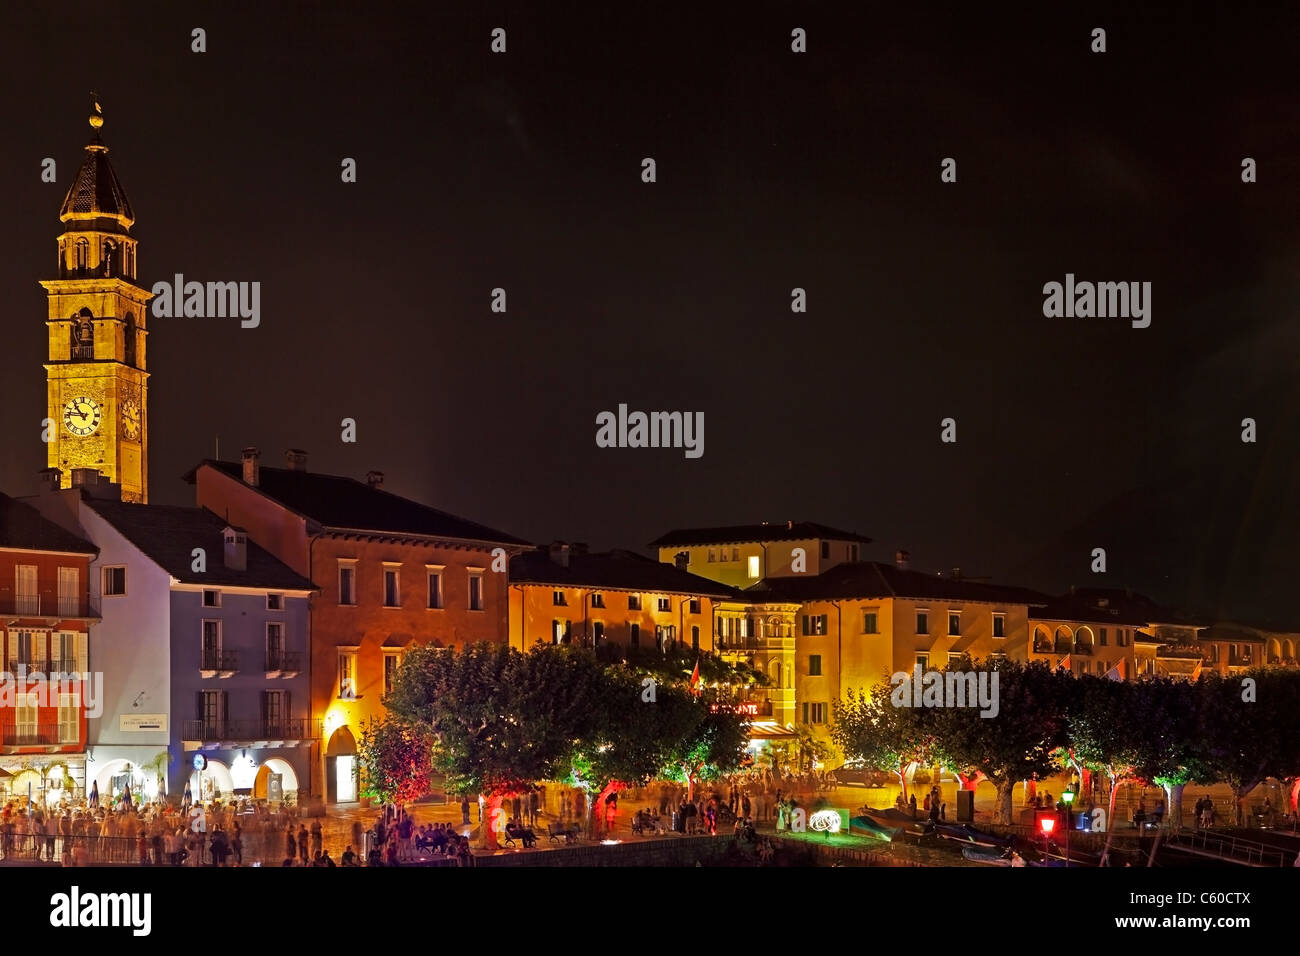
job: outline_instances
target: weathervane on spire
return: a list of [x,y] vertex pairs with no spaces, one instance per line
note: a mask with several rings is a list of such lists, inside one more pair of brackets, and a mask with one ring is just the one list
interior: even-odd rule
[[97,94],[94,90],[90,92],[92,111],[89,120],[90,126],[97,131],[101,128],[104,122],[103,115],[103,111]]

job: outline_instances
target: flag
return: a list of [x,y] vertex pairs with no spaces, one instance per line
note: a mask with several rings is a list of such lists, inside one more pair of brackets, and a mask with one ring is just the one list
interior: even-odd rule
[[690,680],[690,686],[691,692],[697,696],[702,692],[700,686],[701,682],[699,664],[698,656]]
[[1070,659],[1071,655],[1068,654],[1060,660],[1056,666],[1056,670],[1063,668],[1069,671],[1071,670],[1070,663]]
[[1124,675],[1125,660],[1121,659],[1110,670],[1106,672],[1105,676],[1109,679],[1117,681],[1125,680]]

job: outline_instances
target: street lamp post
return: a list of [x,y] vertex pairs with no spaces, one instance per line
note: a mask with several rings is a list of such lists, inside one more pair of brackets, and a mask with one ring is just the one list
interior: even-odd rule
[[1066,842],[1066,866],[1070,866],[1070,852],[1069,848],[1070,840],[1070,832],[1073,827],[1071,808],[1075,794],[1071,788],[1067,787],[1062,794],[1061,798],[1065,805],[1066,810],[1065,814]]

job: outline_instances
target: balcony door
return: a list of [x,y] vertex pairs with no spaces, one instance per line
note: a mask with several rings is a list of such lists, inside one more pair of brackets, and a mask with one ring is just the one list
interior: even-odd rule
[[202,667],[206,670],[216,670],[221,668],[221,621],[204,620],[202,624]]
[[81,612],[80,603],[80,580],[79,569],[72,567],[59,567],[58,572],[58,612],[61,617],[79,617]]
[[203,726],[202,738],[209,740],[219,738],[223,736],[227,708],[226,703],[226,692],[218,690],[198,691],[198,717]]
[[15,590],[16,606],[15,611],[20,614],[27,614],[36,615],[40,613],[37,579],[37,567],[28,565],[16,565],[16,583]]
[[285,734],[289,713],[289,692],[282,690],[263,691],[262,700],[264,734],[276,736]]

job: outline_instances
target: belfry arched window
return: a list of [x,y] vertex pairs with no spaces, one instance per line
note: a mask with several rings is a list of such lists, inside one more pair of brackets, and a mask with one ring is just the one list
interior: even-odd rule
[[75,245],[75,253],[76,257],[75,268],[80,271],[88,270],[89,256],[89,245],[87,240],[83,239],[77,239]]
[[94,338],[93,315],[87,308],[83,308],[78,314],[73,317],[70,338],[70,356],[72,360],[90,361],[94,359]]
[[136,327],[133,313],[127,312],[125,318],[124,341],[124,359],[126,364],[132,367],[136,366]]

